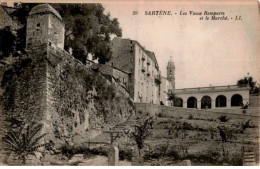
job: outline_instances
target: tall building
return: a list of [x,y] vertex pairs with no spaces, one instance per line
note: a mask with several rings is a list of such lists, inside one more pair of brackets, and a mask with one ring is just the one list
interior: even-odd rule
[[113,52],[112,58],[107,64],[113,67],[129,73],[130,74],[128,82],[128,90],[131,97],[133,98],[134,102],[139,102],[159,104],[160,102],[160,96],[159,85],[157,84],[155,79],[160,75],[159,66],[157,62],[155,54],[152,52],[147,50],[137,41],[129,39],[119,38],[115,37],[111,42],[112,50],[112,54]]
[[172,104],[172,102],[168,100],[168,95],[169,91],[174,91],[175,87],[175,68],[174,63],[172,59],[172,57],[171,56],[169,62],[168,60],[167,69],[167,77],[161,76],[160,93],[160,98],[161,104],[169,106],[173,105]]
[[171,56],[169,62],[168,60],[167,69],[167,80],[168,80],[170,84],[172,89],[175,89],[175,66],[173,60],[172,62],[172,58]]

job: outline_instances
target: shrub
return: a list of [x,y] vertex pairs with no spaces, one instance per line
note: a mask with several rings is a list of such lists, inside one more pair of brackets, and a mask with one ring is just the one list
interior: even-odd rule
[[232,154],[232,159],[231,157],[230,164],[233,166],[242,166],[243,164],[243,159],[242,154],[238,153],[234,154]]
[[196,155],[192,154],[186,156],[185,158],[187,158],[191,160],[197,161],[203,163],[217,164],[221,164],[220,157],[221,156],[219,152],[216,152],[209,150],[205,153],[207,154],[200,154]]
[[178,152],[172,149],[171,149],[167,152],[166,156],[168,157],[172,157],[177,160],[181,157],[180,156]]
[[97,147],[99,148],[94,148],[89,150],[89,153],[95,155],[102,155],[107,156],[108,154],[107,153],[107,149],[102,147]]
[[101,147],[90,149],[88,147],[82,146],[76,146],[78,147],[71,146],[67,144],[63,145],[60,149],[62,154],[67,157],[70,158],[75,154],[79,154],[94,155],[103,155],[107,156],[107,149],[105,147]]
[[223,122],[227,122],[229,119],[228,120],[227,116],[223,115],[222,114],[219,118],[220,121]]
[[182,125],[182,129],[189,130],[193,130],[194,129],[190,123],[184,122]]
[[125,159],[129,161],[131,161],[131,159],[133,156],[132,150],[130,149],[126,149],[128,150],[120,150],[119,153],[119,159],[121,160],[125,160]]
[[192,120],[193,119],[193,115],[191,113],[188,117],[189,120]]
[[158,113],[158,117],[163,117],[163,115],[160,111],[160,113]]
[[74,154],[75,152],[73,147],[68,145],[68,144],[61,146],[60,149],[61,153],[65,156],[69,158],[71,158]]

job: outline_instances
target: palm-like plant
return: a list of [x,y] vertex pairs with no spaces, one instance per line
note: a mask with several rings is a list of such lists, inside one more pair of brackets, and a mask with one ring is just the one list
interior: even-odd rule
[[6,133],[3,139],[4,143],[4,149],[11,153],[12,153],[20,160],[21,160],[24,165],[25,165],[26,160],[29,155],[35,155],[35,152],[41,147],[45,146],[47,144],[40,144],[40,140],[47,134],[40,134],[43,126],[42,124],[38,124],[34,123],[35,124],[28,125],[26,128],[25,126],[19,129],[21,130],[17,131],[12,130]]

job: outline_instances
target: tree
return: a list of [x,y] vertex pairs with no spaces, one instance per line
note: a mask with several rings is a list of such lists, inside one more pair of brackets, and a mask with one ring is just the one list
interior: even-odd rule
[[172,102],[172,105],[174,105],[174,99],[175,101],[177,97],[175,93],[171,90],[169,90],[167,94],[168,98],[168,100]]
[[[72,48],[74,57],[79,60],[84,64],[89,55],[92,55],[93,59],[98,59],[99,63],[104,63],[110,60],[112,55],[110,47],[111,36],[117,35],[115,36],[122,37],[122,32],[117,18],[111,18],[109,13],[105,14],[105,8],[100,4],[52,4],[53,7],[59,12],[62,17],[65,24],[65,50]],[[19,23],[23,26],[18,34],[20,47],[22,50],[25,46],[26,18],[32,8],[39,4],[25,4],[21,3],[18,7],[11,15],[18,19]]]
[[259,84],[255,83],[257,82],[253,80],[253,77],[249,76],[251,77],[245,77],[238,80],[237,83],[238,86],[241,87],[248,85],[249,85],[250,89],[251,87],[250,91],[250,94],[259,94]]
[[208,109],[206,108],[210,108],[210,107],[212,100],[209,96],[206,96],[201,99],[201,103],[202,107]]
[[140,158],[141,154],[141,150],[144,146],[144,142],[151,134],[151,132],[149,132],[149,128],[151,128],[153,121],[152,117],[148,118],[146,120],[142,120],[142,118],[138,118],[137,126],[136,124],[134,129],[135,130],[130,133],[130,138],[134,139],[134,140],[136,143],[138,148],[139,156]]
[[23,165],[25,165],[27,157],[30,155],[35,155],[35,152],[41,147],[45,146],[47,144],[40,144],[41,139],[47,134],[40,134],[41,130],[43,126],[44,125],[40,124],[33,123],[33,124],[22,127],[17,131],[18,130],[12,130],[6,133],[3,139],[4,143],[4,149],[10,153],[13,153],[18,159],[22,161]]
[[13,52],[15,48],[16,35],[15,35],[13,31],[12,33],[11,27],[6,27],[0,30],[0,51],[2,51],[2,54],[0,54],[0,59],[5,58],[3,57],[8,57],[12,52],[13,54]]

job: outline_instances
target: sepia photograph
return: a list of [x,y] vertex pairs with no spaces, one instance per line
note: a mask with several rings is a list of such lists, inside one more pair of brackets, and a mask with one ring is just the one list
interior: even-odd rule
[[20,0],[0,0],[0,166],[259,166],[260,102],[259,90],[260,84],[260,0],[106,0]]

